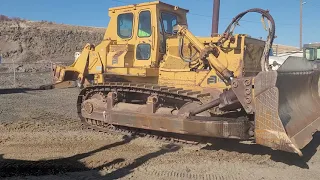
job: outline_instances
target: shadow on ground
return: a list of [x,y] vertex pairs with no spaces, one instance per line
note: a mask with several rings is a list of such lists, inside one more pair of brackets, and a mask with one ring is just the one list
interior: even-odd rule
[[137,168],[138,167],[146,162],[151,159],[170,152],[174,152],[179,150],[180,148],[180,147],[174,144],[169,144],[164,146],[159,150],[157,151],[140,157],[136,159],[135,160],[134,162],[124,167],[110,173],[105,176],[106,179],[117,179],[122,178],[131,173],[132,173],[133,169]]
[[230,152],[234,152],[245,153],[253,155],[270,155],[272,160],[276,162],[281,162],[286,164],[295,166],[306,169],[309,169],[308,163],[311,158],[315,155],[320,144],[320,132],[318,132],[314,134],[313,139],[304,149],[302,149],[303,156],[301,157],[296,154],[292,153],[282,152],[284,151],[273,150],[270,148],[255,144],[246,144],[240,143],[237,141],[229,139],[221,139],[214,142],[214,145],[207,146],[202,149],[213,150],[224,150]]
[[[0,89],[0,95],[3,94],[8,94],[23,93],[27,93],[33,91],[48,90],[56,88],[51,84],[47,84],[49,85],[44,85],[32,87],[24,87],[14,88],[10,88]],[[75,88],[73,87],[63,87],[66,88]]]
[[[10,159],[4,159],[0,153],[0,177],[27,176],[36,176],[53,175],[62,174],[70,172],[80,172],[94,170],[98,170],[126,161],[122,158],[115,159],[112,161],[92,169],[87,167],[79,161],[82,159],[90,156],[96,153],[112,148],[126,144],[136,138],[136,136],[124,136],[122,141],[107,145],[95,150],[65,158],[50,160],[30,161]],[[173,144],[168,144],[170,145],[166,145],[159,150],[145,155],[134,160],[134,162],[122,168],[116,170],[104,176],[100,175],[98,172],[94,175],[103,179],[115,179],[120,178],[132,173],[132,170],[138,167],[149,160],[169,152],[179,151],[180,147]]]
[[23,93],[27,93],[29,91],[37,91],[42,89],[38,88],[9,88],[7,89],[0,89],[0,95],[3,94],[10,94]]
[[[98,152],[119,146],[130,142],[134,137],[130,137],[124,136],[122,141],[107,145],[95,150],[65,158],[49,160],[31,161],[20,160],[10,159],[4,159],[2,154],[0,157],[0,177],[23,176],[31,176],[52,175],[70,172],[86,171],[93,170],[88,168],[83,164],[79,160],[90,156]],[[98,169],[102,167],[106,167],[125,161],[124,159],[116,159],[102,166],[96,168]]]

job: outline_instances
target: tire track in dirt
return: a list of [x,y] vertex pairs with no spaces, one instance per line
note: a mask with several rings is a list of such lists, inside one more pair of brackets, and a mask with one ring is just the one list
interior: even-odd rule
[[168,171],[150,170],[152,171],[146,170],[146,172],[145,173],[152,176],[160,177],[164,177],[172,179],[172,178],[179,179],[184,179],[203,180],[244,180],[247,178],[242,177],[238,177],[233,175],[223,174],[206,174],[192,173],[184,172],[172,171]]
[[[238,168],[237,163],[230,165],[223,163],[220,164],[216,162],[204,161],[198,159],[193,162],[189,160],[184,159],[179,161],[180,157],[175,154],[171,154],[172,161],[176,158],[176,163],[167,163],[162,161],[156,164],[147,164],[136,169],[135,173],[139,176],[147,176],[168,179],[183,179],[206,180],[237,180],[254,179],[258,177],[252,177],[246,170],[242,170]],[[186,154],[179,151],[179,155]]]

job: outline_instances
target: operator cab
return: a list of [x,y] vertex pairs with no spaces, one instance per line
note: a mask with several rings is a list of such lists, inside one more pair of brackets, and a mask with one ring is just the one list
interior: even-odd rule
[[320,43],[311,43],[309,44],[305,44],[303,50],[303,54],[304,58],[305,58],[310,61],[320,61]]
[[[108,58],[112,59],[112,61],[108,62],[107,67],[134,67],[155,68],[159,68],[159,63],[166,51],[166,39],[173,35],[174,31],[173,27],[177,24],[187,24],[186,15],[188,10],[157,1],[153,2],[110,8],[109,11],[110,21],[104,39],[108,39],[114,41],[113,45],[109,48],[113,51],[108,54]],[[115,57],[119,58],[121,55],[124,60],[114,61]]]

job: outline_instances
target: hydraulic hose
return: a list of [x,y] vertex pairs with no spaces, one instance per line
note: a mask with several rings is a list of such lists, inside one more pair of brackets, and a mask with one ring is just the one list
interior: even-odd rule
[[189,57],[184,57],[183,52],[183,47],[184,41],[183,37],[180,37],[179,40],[179,54],[181,59],[186,62],[190,62],[189,63],[193,61],[192,59],[194,58],[197,53],[196,51],[193,55],[192,55]]
[[267,19],[271,25],[269,28],[269,31],[262,57],[261,58],[261,65],[262,71],[268,71],[269,69],[269,61],[268,63],[269,57],[269,52],[274,40],[275,34],[275,22],[273,18],[270,14],[268,10],[264,10],[259,8],[253,8],[239,14],[235,17],[229,25],[224,32],[224,35],[226,36],[222,36],[218,41],[218,45],[220,46],[231,36],[233,32],[235,27],[239,22],[247,13],[254,12],[261,14],[263,18],[267,18]]

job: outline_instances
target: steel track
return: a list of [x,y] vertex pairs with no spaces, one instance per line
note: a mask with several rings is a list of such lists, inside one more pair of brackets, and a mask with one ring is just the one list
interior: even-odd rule
[[198,91],[185,90],[180,88],[171,87],[154,85],[146,84],[126,83],[120,82],[112,82],[108,83],[90,86],[83,89],[78,97],[78,101],[77,105],[78,109],[78,115],[82,122],[82,123],[86,128],[110,134],[119,134],[129,136],[141,137],[145,137],[159,140],[171,143],[177,143],[183,145],[198,145],[205,144],[212,141],[213,137],[202,137],[190,135],[172,133],[157,131],[141,129],[115,125],[109,124],[102,121],[91,119],[84,118],[81,113],[81,105],[85,100],[89,99],[94,95],[98,94],[103,96],[105,101],[108,92],[131,92],[141,94],[156,95],[160,97],[171,98],[169,99],[184,101],[185,103],[192,102],[204,102],[211,98],[209,93],[202,93]]

